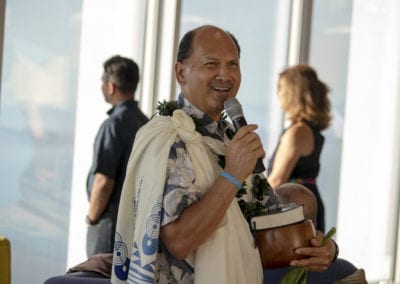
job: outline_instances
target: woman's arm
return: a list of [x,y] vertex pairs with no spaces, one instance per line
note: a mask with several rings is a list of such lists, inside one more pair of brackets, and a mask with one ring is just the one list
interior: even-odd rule
[[276,153],[272,171],[268,178],[270,185],[274,188],[288,181],[291,174],[296,164],[301,156],[306,156],[312,153],[314,146],[314,137],[311,128],[303,122],[300,122],[287,129],[285,133],[282,135],[280,143]]

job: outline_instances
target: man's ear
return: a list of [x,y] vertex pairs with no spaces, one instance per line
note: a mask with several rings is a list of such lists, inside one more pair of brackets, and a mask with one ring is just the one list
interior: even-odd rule
[[183,64],[180,62],[176,62],[175,65],[175,72],[176,78],[179,84],[181,85],[185,84],[185,73],[184,75],[185,68],[184,64]]
[[111,95],[115,93],[115,90],[116,86],[113,82],[109,81],[107,83],[108,90],[108,94]]

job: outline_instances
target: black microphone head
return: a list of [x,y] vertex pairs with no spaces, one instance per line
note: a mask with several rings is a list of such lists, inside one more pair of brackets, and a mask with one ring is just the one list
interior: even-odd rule
[[228,116],[232,121],[238,118],[239,117],[243,117],[243,112],[242,107],[238,100],[234,97],[229,99],[224,102],[224,107],[226,112]]

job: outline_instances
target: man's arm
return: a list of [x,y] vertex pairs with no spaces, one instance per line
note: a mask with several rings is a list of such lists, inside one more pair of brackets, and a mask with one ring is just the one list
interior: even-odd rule
[[[207,240],[218,227],[223,219],[228,208],[235,197],[237,192],[236,186],[225,178],[221,176],[214,181],[214,183],[208,191],[202,198],[185,209],[178,219],[166,225],[161,228],[161,237],[169,252],[179,259],[184,259],[188,257],[190,253]],[[254,125],[249,125],[241,128],[227,147],[226,158],[225,171],[234,177],[241,183],[251,174],[255,166],[257,159],[265,155],[260,138],[254,131],[257,127]]]
[[96,173],[94,179],[91,192],[91,196],[90,200],[88,217],[90,222],[96,222],[100,217],[106,208],[114,187],[115,181],[101,173]]
[[161,238],[166,245],[170,253],[179,259],[184,259],[188,257],[191,252],[207,240],[210,236],[218,227],[237,192],[237,187],[222,177],[218,177],[214,184],[202,198],[185,209],[180,217],[176,220],[166,225],[161,228]]

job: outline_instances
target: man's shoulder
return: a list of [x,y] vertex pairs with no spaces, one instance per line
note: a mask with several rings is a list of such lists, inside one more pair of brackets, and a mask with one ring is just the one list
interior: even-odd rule
[[143,113],[138,107],[136,113],[135,111],[135,115],[136,117],[138,122],[142,124],[144,124],[148,122],[149,120],[148,116]]
[[134,111],[128,109],[124,109],[126,110],[119,112],[116,114],[109,117],[104,123],[109,125],[111,126],[125,128],[132,128],[130,129],[136,128],[145,124],[149,121],[148,117],[142,112],[138,109]]
[[139,129],[137,133],[137,137],[147,137],[149,143],[159,143],[159,141],[163,141],[165,144],[168,141],[170,141],[171,135],[174,137],[174,142],[171,143],[171,147],[175,147],[172,145],[177,144],[183,143],[180,137],[173,131],[173,127],[170,126],[174,125],[170,116],[156,116],[152,118]]

